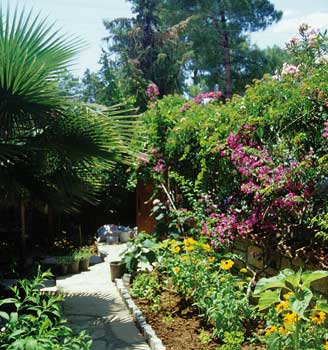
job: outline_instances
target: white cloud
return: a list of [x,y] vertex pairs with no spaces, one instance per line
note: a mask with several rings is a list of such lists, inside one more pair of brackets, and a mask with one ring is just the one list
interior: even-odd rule
[[277,45],[282,46],[293,36],[297,36],[300,24],[305,23],[316,29],[324,30],[328,29],[328,11],[318,12],[314,12],[307,14],[298,16],[296,11],[287,11],[289,16],[285,16],[277,23],[267,28],[265,31],[252,33],[251,36],[252,41],[258,45],[263,48],[269,46]]
[[273,25],[270,29],[275,33],[288,33],[292,32],[296,34],[298,31],[299,24],[306,23],[315,28],[324,29],[328,28],[327,17],[328,19],[328,12],[314,12],[312,13],[298,17],[292,17],[284,18],[279,22]]

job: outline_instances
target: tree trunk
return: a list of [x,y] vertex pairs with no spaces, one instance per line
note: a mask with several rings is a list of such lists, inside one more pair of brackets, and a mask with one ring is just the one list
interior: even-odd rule
[[51,250],[52,247],[53,249],[54,241],[54,234],[55,230],[54,225],[54,214],[53,210],[49,205],[48,208],[48,230],[47,245],[48,245],[47,249]]
[[229,99],[232,95],[232,85],[231,66],[230,47],[229,36],[227,30],[226,18],[224,12],[221,13],[222,35],[222,42],[224,58],[225,73],[226,91],[226,95]]
[[21,197],[20,202],[20,222],[21,226],[20,245],[20,254],[22,259],[24,259],[26,256],[26,216],[25,214],[26,210],[24,201]]

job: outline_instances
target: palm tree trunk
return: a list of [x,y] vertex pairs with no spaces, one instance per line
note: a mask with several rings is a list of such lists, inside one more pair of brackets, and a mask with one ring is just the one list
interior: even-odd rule
[[53,246],[54,242],[54,215],[53,210],[49,205],[48,210],[48,237],[47,239],[48,247],[47,247],[50,251]]
[[26,256],[26,209],[25,204],[23,198],[21,198],[20,201],[20,222],[21,226],[20,245],[20,252],[21,258],[25,258]]

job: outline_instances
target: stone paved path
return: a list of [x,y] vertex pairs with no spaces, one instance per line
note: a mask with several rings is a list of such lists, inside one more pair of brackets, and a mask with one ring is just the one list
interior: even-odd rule
[[63,311],[65,316],[68,320],[68,325],[76,331],[86,330],[93,340],[92,350],[150,350],[144,339],[139,333],[128,311],[110,278],[109,261],[120,260],[119,255],[125,248],[125,245],[105,245],[100,247],[100,251],[105,251],[109,254],[104,263],[100,263],[90,267],[89,271],[70,276],[60,277],[57,280],[57,289],[65,294],[65,300],[63,303]]

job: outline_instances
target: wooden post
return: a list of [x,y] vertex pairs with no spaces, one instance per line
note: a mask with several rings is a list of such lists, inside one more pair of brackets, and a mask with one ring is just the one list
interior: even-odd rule
[[153,192],[153,184],[146,184],[142,181],[138,180],[136,192],[136,221],[139,232],[144,231],[148,233],[153,233],[155,228],[156,222],[154,218],[150,216],[150,212],[152,208],[152,203],[148,203],[149,200]]

